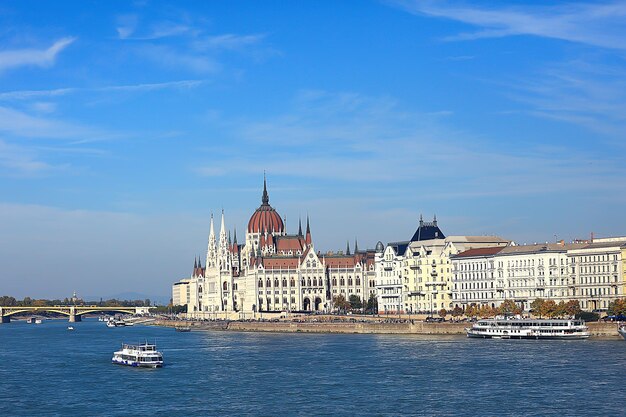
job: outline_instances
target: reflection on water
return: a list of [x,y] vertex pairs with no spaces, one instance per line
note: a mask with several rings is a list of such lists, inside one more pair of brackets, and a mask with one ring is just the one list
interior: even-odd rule
[[[234,333],[230,332],[176,332],[172,329],[139,326],[111,329],[96,321],[76,323],[74,332],[68,332],[64,321],[47,321],[39,326],[16,322],[0,326],[0,415],[135,415],[139,416],[206,415],[416,415],[624,415],[622,391],[626,366],[626,344],[622,341],[545,341],[479,340],[453,336],[440,338],[429,336]],[[122,343],[140,342],[146,339],[155,342],[164,353],[166,365],[163,369],[149,370],[115,366],[110,363],[112,352]]]

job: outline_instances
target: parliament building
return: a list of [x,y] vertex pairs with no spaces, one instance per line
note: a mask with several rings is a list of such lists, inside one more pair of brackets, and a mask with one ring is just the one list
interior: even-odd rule
[[196,260],[190,277],[176,282],[173,287],[173,304],[178,305],[187,305],[188,316],[198,318],[216,318],[225,317],[250,318],[264,312],[331,311],[334,297],[342,294],[346,300],[355,294],[364,303],[375,291],[375,250],[360,251],[356,241],[352,253],[348,244],[345,251],[323,254],[315,250],[308,215],[304,232],[300,221],[297,234],[288,234],[283,220],[279,214],[269,203],[267,183],[264,178],[263,192],[260,205],[249,219],[244,243],[238,243],[236,232],[232,236],[225,226],[224,215],[222,211],[219,233],[216,237],[213,216],[211,216],[206,259],[203,267],[201,260]]

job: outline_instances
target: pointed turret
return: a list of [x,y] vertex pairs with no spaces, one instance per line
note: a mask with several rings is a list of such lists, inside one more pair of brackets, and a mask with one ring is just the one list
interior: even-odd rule
[[309,246],[312,242],[310,228],[309,217],[307,214],[307,221],[306,232],[305,243]]
[[226,227],[225,226],[225,221],[224,210],[222,210],[219,241],[218,252],[218,263],[221,270],[225,271],[230,270],[231,260],[231,255],[229,251],[229,245]]
[[351,255],[350,250],[349,241],[347,241],[346,251],[346,255]]
[[358,243],[356,238],[355,237],[354,252],[356,255],[358,252]]
[[213,215],[211,212],[210,225],[210,231],[208,241],[206,264],[207,267],[211,266],[215,266],[217,261],[217,247],[215,234],[214,225]]
[[434,226],[437,226],[437,222],[436,213],[434,216],[433,222]]
[[234,230],[234,237],[232,247],[232,251],[234,252],[238,252],[239,250],[237,240],[236,227]]
[[423,217],[421,213],[420,215],[420,219],[419,223],[420,227],[423,226]]
[[302,227],[301,218],[299,218],[299,223],[298,236],[303,236]]
[[197,268],[197,260],[195,256],[194,259],[194,272]]
[[197,268],[202,269],[201,258],[202,257],[198,256],[198,263]]
[[268,195],[266,181],[266,176],[264,171],[264,186],[262,198],[262,204],[266,204],[265,205],[269,204],[269,197]]

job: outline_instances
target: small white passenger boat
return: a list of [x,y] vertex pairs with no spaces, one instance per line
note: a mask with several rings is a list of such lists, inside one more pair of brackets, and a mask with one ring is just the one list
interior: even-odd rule
[[106,321],[106,326],[110,328],[117,327],[124,327],[128,325],[125,321],[112,318]]
[[162,353],[156,350],[156,344],[151,344],[147,343],[136,345],[122,344],[122,349],[113,353],[112,363],[136,367],[146,367],[155,368],[163,366],[163,357]]
[[472,328],[465,329],[469,338],[519,339],[559,339],[563,340],[576,339],[585,339],[589,337],[588,328],[582,320],[574,319],[512,319],[482,319],[473,324]]
[[68,326],[67,329],[69,331],[73,331],[74,329],[74,327],[72,326]]
[[626,325],[621,325],[618,329],[619,334],[626,340]]

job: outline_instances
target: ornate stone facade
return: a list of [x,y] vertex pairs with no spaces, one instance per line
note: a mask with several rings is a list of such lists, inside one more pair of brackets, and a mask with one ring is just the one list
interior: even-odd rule
[[270,203],[265,179],[262,203],[249,220],[244,244],[238,244],[235,231],[232,242],[230,233],[226,229],[223,211],[221,217],[219,235],[216,239],[213,216],[211,217],[205,268],[197,260],[191,277],[174,284],[173,297],[187,305],[189,316],[209,318],[231,316],[234,311],[240,317],[253,317],[262,312],[299,311],[330,311],[333,306],[333,296],[342,295],[347,299],[354,294],[364,302],[373,291],[374,273],[374,251],[359,251],[356,245],[353,253],[347,248],[346,252],[321,254],[315,251],[308,216],[306,222],[306,229],[304,233],[300,222],[297,234],[287,234],[284,221]]
[[538,298],[560,301],[579,300],[582,309],[590,311],[606,311],[610,302],[624,295],[624,252],[626,248],[626,237],[595,239],[591,242],[563,243],[552,243],[528,245],[513,245],[502,248],[493,248],[482,250],[469,250],[452,257],[452,301],[455,306],[464,307],[473,304],[497,307],[506,299],[511,299],[528,311],[532,302]]

